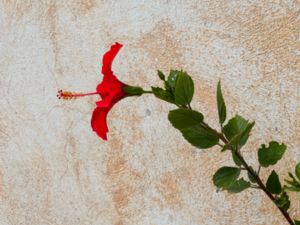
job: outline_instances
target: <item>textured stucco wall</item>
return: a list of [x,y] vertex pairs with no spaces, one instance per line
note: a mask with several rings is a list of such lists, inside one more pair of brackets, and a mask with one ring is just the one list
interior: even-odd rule
[[[61,102],[55,97],[58,89],[85,91],[94,90],[101,77],[99,70],[102,55],[114,41],[125,44],[113,65],[114,70],[124,83],[148,87],[161,84],[156,75],[156,68],[166,72],[171,68],[185,69],[193,76],[196,86],[193,107],[202,111],[213,126],[218,127],[215,99],[215,90],[218,79],[222,79],[225,98],[230,116],[238,112],[246,118],[257,121],[253,134],[244,150],[245,157],[256,167],[256,148],[273,138],[288,144],[288,152],[277,167],[282,178],[300,161],[299,137],[300,127],[299,95],[300,51],[300,0],[249,1],[221,0],[155,1],[125,1],[92,0],[64,1],[0,0],[0,104],[1,108],[0,125],[0,225],[7,225],[149,225],[281,225],[286,223],[277,210],[263,194],[253,189],[237,195],[216,192],[211,178],[218,167],[233,164],[229,154],[217,152],[217,148],[204,151],[197,150],[186,143],[178,132],[167,122],[167,113],[172,107],[149,96],[124,99],[115,106],[109,116],[109,142],[103,142],[90,129],[90,119],[96,98],[92,97],[73,101]],[[300,215],[300,196],[294,193],[291,215]],[[271,169],[261,171],[265,179]]]

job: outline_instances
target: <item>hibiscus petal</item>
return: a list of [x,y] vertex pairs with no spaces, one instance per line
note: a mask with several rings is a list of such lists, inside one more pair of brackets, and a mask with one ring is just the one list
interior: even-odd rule
[[113,45],[112,45],[110,50],[104,54],[103,59],[102,73],[104,76],[104,77],[108,76],[106,77],[114,76],[112,71],[111,68],[112,63],[119,50],[121,49],[122,45],[117,42]]
[[127,85],[118,80],[113,73],[111,69],[112,63],[115,57],[122,46],[121,44],[115,43],[108,52],[104,53],[103,60],[102,72],[104,76],[102,82],[96,87],[97,93],[101,96],[102,100],[97,102],[96,101],[97,108],[95,108],[92,117],[91,121],[92,129],[96,132],[98,136],[107,141],[107,135],[108,129],[106,119],[107,121],[107,115],[110,110],[114,104],[126,96],[125,92],[121,88]]
[[110,109],[110,107],[104,108],[100,108],[98,107],[94,109],[91,120],[91,124],[93,131],[95,131],[99,137],[100,137],[105,140],[107,140],[107,136],[108,128],[107,124],[106,119],[108,112]]
[[100,101],[96,102],[96,104],[98,107],[102,107],[103,108],[108,107],[113,105],[112,100],[113,100],[115,96],[114,95],[110,95],[104,98]]

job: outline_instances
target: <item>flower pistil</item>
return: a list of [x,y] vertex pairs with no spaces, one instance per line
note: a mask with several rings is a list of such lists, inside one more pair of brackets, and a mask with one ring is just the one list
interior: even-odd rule
[[58,99],[68,100],[75,99],[79,97],[81,97],[93,95],[99,95],[99,93],[97,92],[83,93],[79,93],[67,91],[59,90],[57,94]]

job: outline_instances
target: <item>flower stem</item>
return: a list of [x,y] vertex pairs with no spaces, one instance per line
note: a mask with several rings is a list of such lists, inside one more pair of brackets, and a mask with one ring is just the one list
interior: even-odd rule
[[[258,189],[261,189],[272,201],[276,206],[281,213],[283,215],[290,225],[295,225],[294,221],[291,218],[288,212],[284,209],[275,204],[275,197],[271,194],[273,193],[269,192],[259,176],[259,174],[254,171],[247,163],[239,151],[237,151],[234,149],[230,149],[233,153],[241,162],[243,166],[248,172],[248,173],[252,175],[256,181],[256,182],[258,185]],[[223,134],[224,133],[219,133],[219,132],[212,128],[207,124],[203,122],[202,122],[205,127],[210,130],[216,133],[219,137],[224,143],[225,145],[229,143]]]
[[[273,196],[271,192],[269,192],[259,176],[260,166],[257,174],[247,163],[243,157],[240,152],[233,149],[230,149],[233,153],[241,162],[244,168],[245,169],[249,172],[248,173],[252,175],[256,181],[256,182],[258,185],[259,186],[255,188],[261,189],[272,201],[276,206],[281,213],[283,215],[290,225],[295,225],[294,221],[291,218],[288,212],[284,209],[275,204],[275,200],[276,200],[274,196]],[[215,132],[224,143],[224,144],[228,144],[228,142],[224,135],[223,134],[218,132],[207,124],[203,122],[202,122],[205,126],[206,128],[211,130],[211,131]]]
[[236,151],[234,151],[235,156],[240,160],[242,164],[252,176],[253,176],[257,183],[259,188],[268,196],[280,211],[285,218],[288,222],[291,225],[295,225],[288,212],[282,208],[276,205],[275,202],[276,199],[275,198],[272,194],[272,193],[269,192],[264,184],[258,175],[246,162],[240,153]]
[[[272,193],[268,191],[265,185],[262,181],[258,174],[249,166],[239,151],[236,151],[232,149],[231,150],[236,157],[240,160],[244,168],[253,176],[256,181],[257,185],[258,183],[258,188],[262,190],[272,201],[288,222],[291,225],[295,225],[294,221],[291,218],[288,212],[282,208],[275,204],[275,198],[272,194]],[[224,136],[223,134],[219,133],[219,135],[221,139],[226,145],[228,142]]]
[[[251,188],[260,189],[263,191],[276,206],[281,213],[285,218],[290,225],[295,225],[294,221],[291,218],[288,212],[284,209],[283,208],[276,205],[275,201],[276,199],[271,192],[268,191],[265,185],[259,176],[259,173],[260,167],[257,173],[249,166],[243,157],[240,152],[235,149],[230,149],[233,153],[241,162],[243,166],[243,169],[248,171],[248,173],[252,175],[255,180],[256,180],[257,186],[251,186]],[[206,123],[203,120],[200,125],[218,135],[221,141],[222,140],[225,145],[228,144],[228,141],[224,135],[216,130],[212,128]],[[180,108],[182,108],[191,109],[191,105],[176,105]],[[152,91],[144,91],[144,93],[152,93]],[[223,145],[219,143],[218,144],[221,148]],[[221,129],[223,130],[223,128],[221,125]]]

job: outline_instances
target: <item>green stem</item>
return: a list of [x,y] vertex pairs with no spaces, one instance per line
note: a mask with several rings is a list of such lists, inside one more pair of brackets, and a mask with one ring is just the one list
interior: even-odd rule
[[[241,162],[245,169],[253,176],[256,181],[258,185],[259,189],[263,190],[264,192],[272,201],[280,211],[290,225],[295,225],[294,221],[291,218],[288,212],[275,204],[275,197],[269,192],[257,173],[249,166],[242,156],[240,152],[234,149],[230,149]],[[228,144],[228,142],[224,135],[221,133],[212,128],[206,123],[203,120],[202,124],[203,126],[212,131],[215,132],[224,143],[224,144]]]
[[257,173],[258,177],[259,176],[261,168],[261,165],[259,165]]
[[[273,193],[269,192],[259,176],[247,163],[242,156],[240,152],[234,149],[230,149],[241,162],[243,166],[248,172],[250,174],[254,177],[258,186],[251,186],[252,188],[261,189],[271,200],[274,203],[281,213],[283,215],[290,225],[295,225],[294,221],[291,218],[288,212],[275,204],[275,197],[271,194]],[[206,123],[203,120],[200,125],[213,132],[218,135],[218,137],[225,143],[223,144],[228,144],[228,141],[224,135],[216,130],[212,128]],[[180,108],[184,108],[191,109],[191,105],[176,105]],[[145,91],[142,93],[152,93],[152,91]],[[220,143],[217,145],[222,146]],[[223,128],[222,125],[221,128]]]
[[246,162],[242,156],[239,152],[235,151],[234,153],[238,159],[242,162],[242,164],[247,170],[254,178],[259,187],[272,201],[280,211],[285,218],[288,222],[291,225],[295,225],[293,220],[291,218],[288,212],[282,208],[276,205],[275,202],[276,199],[275,198],[272,194],[272,193],[269,192],[264,184],[260,178],[257,174]]

